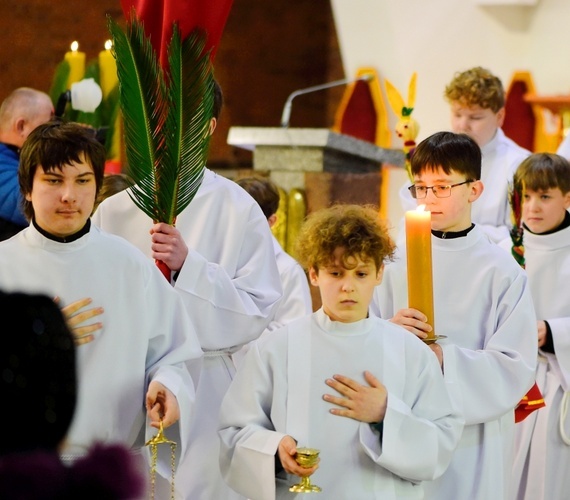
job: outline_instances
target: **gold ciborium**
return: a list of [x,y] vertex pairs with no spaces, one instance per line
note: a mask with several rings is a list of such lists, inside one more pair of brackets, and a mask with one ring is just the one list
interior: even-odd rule
[[[320,451],[312,448],[297,448],[297,452],[295,456],[295,460],[301,467],[308,468],[312,467],[317,463]],[[293,485],[289,488],[289,491],[299,493],[303,493],[322,492],[321,488],[315,485],[311,484],[310,477],[302,477],[300,483]]]

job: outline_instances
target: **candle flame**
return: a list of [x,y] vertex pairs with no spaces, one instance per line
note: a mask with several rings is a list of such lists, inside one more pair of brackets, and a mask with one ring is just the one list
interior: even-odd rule
[[416,211],[420,211],[421,212],[425,211],[426,207],[426,205],[424,204],[420,205],[419,204],[417,208]]
[[112,47],[112,42],[111,40],[107,40],[104,45],[104,46],[106,50],[110,50]]
[[73,41],[70,47],[72,52],[76,52],[78,50],[79,46],[78,42],[77,41]]

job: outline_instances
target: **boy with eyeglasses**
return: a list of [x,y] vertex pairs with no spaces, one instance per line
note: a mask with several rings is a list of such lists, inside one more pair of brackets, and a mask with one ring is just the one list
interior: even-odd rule
[[[444,96],[450,107],[450,124],[452,132],[468,134],[482,150],[481,179],[485,186],[485,191],[480,195],[480,200],[472,209],[472,219],[494,242],[499,242],[508,237],[511,224],[508,200],[508,185],[517,167],[530,153],[505,135],[502,128],[505,118],[505,92],[501,80],[487,69],[482,67],[475,67],[456,73],[445,89]],[[404,210],[414,209],[415,203],[407,189],[411,183],[407,182],[400,190],[400,200]],[[398,237],[398,242],[403,241],[403,221],[402,230]]]
[[411,159],[411,170],[415,182],[409,192],[431,212],[434,310],[434,325],[427,324],[424,312],[407,307],[407,276],[405,246],[400,249],[400,258],[385,267],[384,280],[376,289],[373,303],[375,312],[422,338],[434,328],[437,335],[446,337],[430,346],[439,359],[452,400],[467,423],[449,468],[439,479],[424,483],[425,499],[506,500],[509,496],[509,479],[513,456],[514,409],[533,384],[537,358],[536,318],[525,273],[511,256],[490,240],[480,227],[471,221],[471,206],[480,197],[484,188],[480,178],[481,152],[476,142],[467,135],[450,132],[437,132],[420,143]]

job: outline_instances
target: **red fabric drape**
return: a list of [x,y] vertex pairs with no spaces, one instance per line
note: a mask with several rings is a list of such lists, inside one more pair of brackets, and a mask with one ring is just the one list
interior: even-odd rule
[[211,55],[212,61],[215,56],[232,4],[234,0],[121,0],[121,6],[126,19],[130,18],[132,6],[134,7],[139,20],[143,22],[146,35],[149,36],[157,54],[159,54],[161,64],[164,69],[167,63],[167,49],[172,33],[172,24],[177,21],[183,41],[195,27],[200,27],[206,30],[208,38],[205,51],[212,49]]

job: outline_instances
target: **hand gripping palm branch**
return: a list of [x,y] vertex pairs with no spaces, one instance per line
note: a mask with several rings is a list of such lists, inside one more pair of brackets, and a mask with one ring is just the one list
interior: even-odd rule
[[[205,50],[206,32],[197,27],[182,41],[177,24],[173,23],[173,33],[168,49],[168,68],[163,70],[149,39],[145,34],[143,25],[136,17],[133,10],[124,32],[111,18],[108,23],[113,40],[113,49],[117,64],[121,109],[123,116],[127,172],[134,184],[128,192],[134,203],[155,222],[163,222],[174,225],[178,214],[191,202],[202,182],[208,151],[210,135],[210,123],[213,116],[214,83],[213,72],[209,51]],[[162,262],[156,263],[169,281],[170,269]]]

